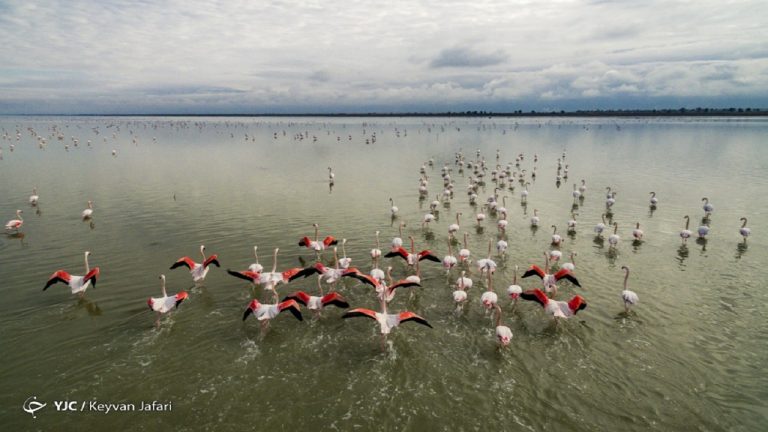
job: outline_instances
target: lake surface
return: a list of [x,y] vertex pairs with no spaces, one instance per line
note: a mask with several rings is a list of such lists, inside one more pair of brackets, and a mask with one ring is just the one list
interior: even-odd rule
[[[3,356],[0,390],[0,422],[6,430],[329,430],[498,431],[503,430],[634,431],[657,430],[751,431],[768,429],[768,292],[765,288],[768,214],[768,119],[307,118],[214,118],[4,117],[0,119],[0,215],[3,223],[23,209],[23,235],[0,235],[0,340]],[[296,243],[318,222],[321,234],[348,239],[346,250],[354,265],[368,272],[375,231],[379,230],[385,253],[402,220],[420,249],[431,248],[441,259],[447,252],[447,227],[461,211],[459,236],[466,231],[474,260],[500,238],[491,212],[479,231],[466,191],[470,170],[459,174],[454,155],[460,151],[471,162],[479,151],[492,171],[498,149],[502,168],[522,153],[531,186],[526,206],[521,205],[521,184],[500,193],[509,208],[506,258],[498,257],[493,283],[514,338],[507,349],[497,350],[493,321],[479,301],[486,284],[471,264],[475,284],[462,311],[457,313],[451,294],[459,269],[447,276],[440,263],[421,262],[422,288],[398,293],[389,311],[412,310],[427,319],[434,329],[407,322],[393,331],[383,352],[375,322],[361,319],[340,320],[343,310],[328,307],[317,320],[305,309],[303,323],[281,313],[263,336],[256,319],[241,320],[251,298],[264,299],[263,291],[228,275],[224,269],[244,270],[253,260],[253,245],[258,245],[262,264],[271,268],[271,251],[279,246],[278,270],[312,264],[316,255]],[[543,251],[549,250],[553,223],[564,236],[564,262],[574,250],[581,288],[561,282],[558,300],[581,294],[589,306],[573,318],[554,324],[537,303],[523,301],[513,308],[505,294],[515,266],[543,265]],[[84,251],[91,250],[90,265],[102,269],[97,285],[78,300],[63,283],[42,291],[49,275],[60,268],[82,276]],[[53,401],[86,403],[172,402],[168,412],[57,412]],[[146,298],[160,295],[160,273],[166,274],[170,294],[187,288],[190,298],[156,327]],[[601,220],[608,185],[617,192],[613,215],[621,240],[617,248],[595,241],[593,226]],[[168,269],[182,255],[198,260],[201,243],[222,262],[196,287],[186,269]],[[443,190],[440,168],[450,165],[456,193],[427,230],[420,226],[431,200]],[[707,196],[715,207],[706,243],[691,238],[684,247],[678,234],[689,214],[694,234],[704,215],[701,198]],[[353,307],[379,308],[371,288],[351,278],[337,287]],[[564,235],[572,204],[572,184],[584,178],[588,188],[578,210],[576,234]],[[641,298],[628,316],[620,297],[624,265],[631,267],[629,285]],[[281,297],[297,290],[317,293],[315,276],[278,287]],[[419,201],[419,167],[428,160],[429,198]],[[410,273],[401,260],[383,259],[398,280]],[[569,178],[556,186],[556,164],[565,151]],[[48,405],[31,415],[21,408],[31,395]],[[645,232],[643,243],[633,245],[631,231],[637,221]],[[743,215],[754,233],[745,244],[739,233]],[[94,218],[85,222],[79,218],[88,200],[94,201]],[[489,174],[477,201],[482,202],[494,192]],[[524,289],[541,287],[538,277],[519,280]],[[538,209],[542,227],[529,228],[533,209]],[[27,204],[34,185],[38,187],[39,207]],[[648,209],[651,190],[660,198],[655,212]],[[390,219],[390,196],[399,208],[399,218]],[[328,166],[335,172],[335,186],[329,189]],[[334,255],[326,250],[321,259],[328,265]]]

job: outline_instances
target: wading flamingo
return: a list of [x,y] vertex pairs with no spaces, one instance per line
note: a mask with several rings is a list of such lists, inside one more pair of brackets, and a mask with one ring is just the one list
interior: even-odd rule
[[739,219],[742,221],[742,224],[739,231],[740,235],[742,235],[745,243],[746,243],[747,239],[751,234],[751,229],[747,227],[746,228],[747,221],[747,217],[743,217]]
[[621,269],[625,271],[625,275],[623,289],[621,293],[621,297],[624,303],[625,309],[625,313],[629,312],[631,306],[635,305],[639,302],[639,298],[637,294],[633,291],[627,290],[627,283],[629,275],[630,269],[626,266],[622,266]]
[[16,210],[16,218],[8,221],[5,226],[5,230],[8,231],[14,230],[18,233],[24,222],[21,216],[23,212],[22,210]]
[[35,206],[37,205],[39,201],[39,197],[37,193],[37,188],[35,187],[33,187],[33,191],[31,196],[30,194],[29,201],[30,205]]
[[572,274],[570,270],[564,268],[553,274],[549,274],[549,261],[548,254],[544,251],[545,259],[545,268],[542,270],[539,266],[533,265],[525,272],[522,278],[526,278],[535,275],[541,278],[545,289],[548,292],[553,291],[555,295],[557,292],[557,288],[556,284],[560,279],[565,279],[577,286],[581,287],[581,286],[577,279]]
[[162,297],[150,297],[147,302],[150,309],[156,313],[155,327],[159,327],[160,323],[160,317],[164,314],[169,312],[178,307],[178,305],[188,298],[188,293],[183,290],[173,295],[169,296],[166,291],[166,280],[165,275],[161,274],[159,277],[161,280]]
[[92,281],[94,288],[96,285],[97,279],[100,274],[100,270],[98,266],[91,270],[89,266],[88,258],[90,254],[90,251],[84,251],[85,272],[85,276],[72,275],[63,270],[58,270],[52,274],[43,289],[44,292],[46,290],[52,285],[58,282],[63,282],[69,286],[72,294],[78,294],[81,298]]
[[310,238],[305,236],[299,241],[298,246],[302,247],[306,247],[313,250],[318,253],[326,249],[330,246],[336,245],[338,242],[335,238],[331,236],[327,236],[323,241],[319,241],[318,230],[319,225],[315,222],[313,225],[315,232],[315,240],[311,240]]
[[496,312],[496,316],[495,329],[496,337],[500,347],[505,347],[509,345],[513,336],[511,329],[507,326],[502,325],[502,312],[501,307],[497,304],[495,306]]
[[200,247],[200,252],[202,256],[202,263],[197,263],[187,256],[185,256],[177,260],[169,269],[174,269],[185,265],[189,270],[194,282],[200,282],[204,280],[209,270],[208,266],[212,264],[219,268],[220,266],[216,254],[206,258],[204,251],[206,246],[202,245]]
[[93,203],[90,199],[87,203],[87,208],[81,212],[81,217],[84,221],[85,220],[92,218],[93,214]]
[[522,292],[521,296],[524,300],[535,301],[539,303],[544,309],[547,314],[552,315],[557,323],[560,318],[566,319],[576,314],[587,307],[587,304],[581,296],[577,295],[571,298],[568,302],[562,301],[556,301],[547,297],[546,294],[539,289],[535,289]]
[[689,229],[689,225],[690,219],[688,215],[687,214],[684,218],[686,222],[685,221],[685,226],[683,230],[681,230],[679,234],[682,240],[683,245],[684,244],[688,241],[686,240],[691,237],[692,233]]
[[342,317],[344,319],[358,317],[366,317],[376,321],[379,325],[382,338],[382,349],[385,349],[386,337],[393,329],[402,323],[410,321],[432,328],[432,326],[422,317],[412,312],[408,311],[392,314],[388,313],[387,308],[387,303],[383,298],[380,302],[381,312],[377,312],[369,309],[361,308],[352,309],[344,313]]

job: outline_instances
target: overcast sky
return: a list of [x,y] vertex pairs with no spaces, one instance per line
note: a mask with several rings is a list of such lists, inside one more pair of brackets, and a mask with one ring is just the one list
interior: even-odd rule
[[0,0],[0,113],[208,113],[441,111],[621,108],[659,108],[736,106],[768,108],[768,1],[697,0],[693,1],[623,0],[499,1],[467,0],[313,1],[117,1],[113,0],[71,1]]

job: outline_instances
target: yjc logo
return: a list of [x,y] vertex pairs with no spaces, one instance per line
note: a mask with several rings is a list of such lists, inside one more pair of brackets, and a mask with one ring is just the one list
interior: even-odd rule
[[24,411],[30,414],[35,418],[36,418],[35,412],[45,407],[46,403],[37,402],[36,396],[30,396],[24,403],[22,407]]

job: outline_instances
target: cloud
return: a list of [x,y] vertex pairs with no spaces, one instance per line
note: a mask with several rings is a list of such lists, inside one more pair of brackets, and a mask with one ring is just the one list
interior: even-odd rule
[[500,50],[490,53],[486,53],[476,52],[466,47],[455,47],[442,50],[429,64],[431,68],[457,67],[460,68],[474,68],[501,64],[507,59],[507,55]]

